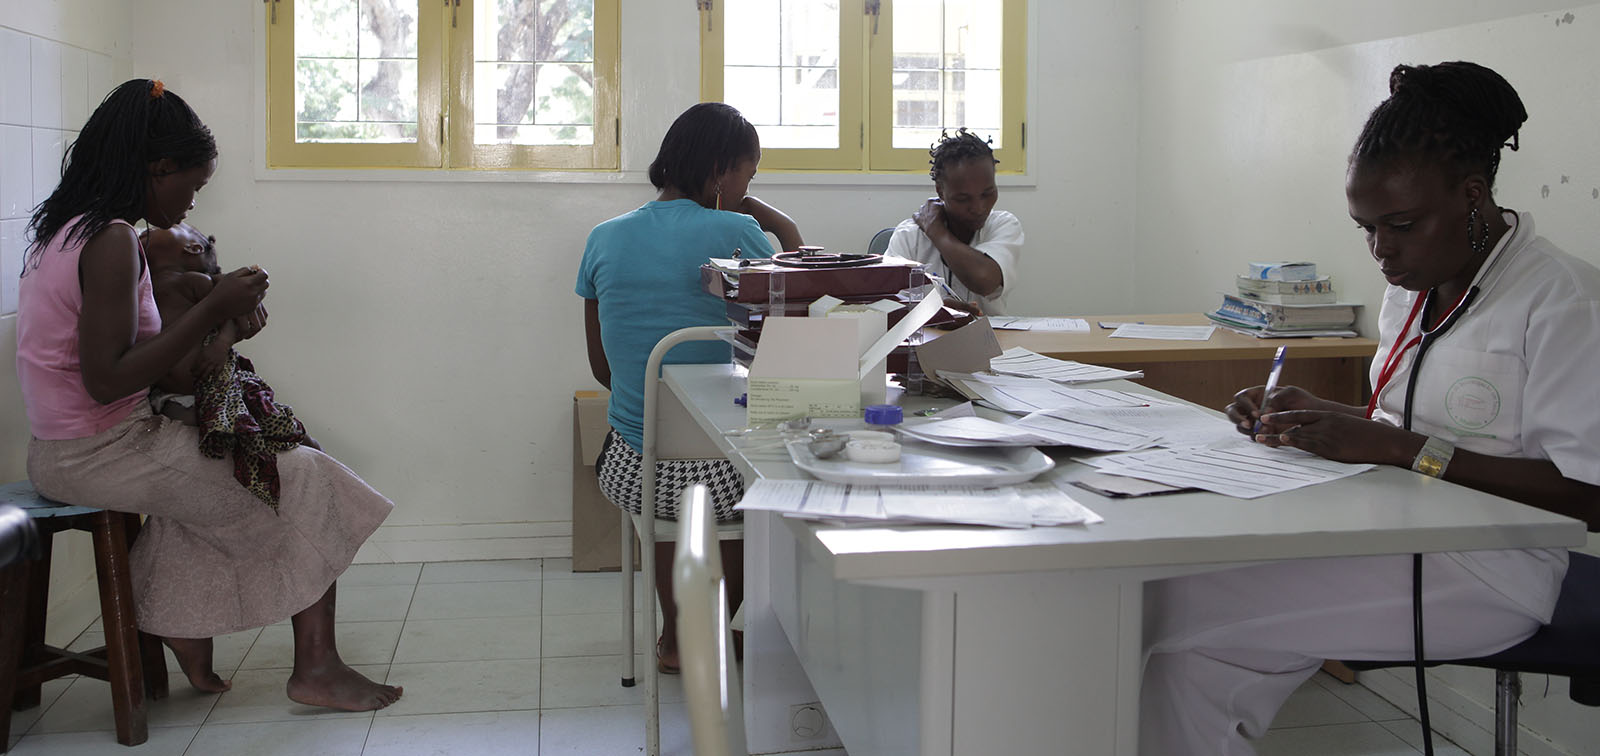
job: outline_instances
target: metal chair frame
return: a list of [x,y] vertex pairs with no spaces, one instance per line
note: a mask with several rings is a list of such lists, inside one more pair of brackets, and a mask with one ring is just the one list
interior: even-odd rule
[[700,484],[684,489],[678,522],[673,575],[683,681],[686,693],[695,756],[746,756],[748,752],[745,736],[740,673],[735,661],[726,590],[709,492]]
[[[655,638],[658,633],[655,598],[656,572],[654,554],[660,524],[666,524],[667,541],[673,537],[672,521],[621,511],[621,566],[623,625],[623,668],[621,684],[624,688],[636,685],[633,572],[633,541],[637,530],[646,596],[644,618],[649,638]],[[667,352],[679,344],[694,341],[721,341],[720,332],[727,330],[727,326],[700,326],[676,330],[663,337],[650,352],[645,369],[643,418],[643,444],[641,466],[641,511],[648,511],[653,515],[656,495],[657,419],[660,367]],[[660,712],[659,671],[653,662],[646,665],[646,756],[660,756]],[[742,522],[716,526],[718,540],[737,540],[743,537]]]

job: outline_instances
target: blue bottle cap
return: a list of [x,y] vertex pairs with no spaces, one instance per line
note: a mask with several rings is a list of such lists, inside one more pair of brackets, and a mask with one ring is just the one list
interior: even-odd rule
[[868,406],[864,410],[864,421],[871,425],[893,425],[900,424],[903,420],[902,407],[895,405],[881,404]]

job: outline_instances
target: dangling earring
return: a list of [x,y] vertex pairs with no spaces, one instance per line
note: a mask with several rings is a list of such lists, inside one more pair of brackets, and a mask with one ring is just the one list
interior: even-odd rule
[[1478,210],[1474,208],[1470,211],[1467,221],[1467,234],[1470,247],[1475,256],[1481,254],[1486,250],[1489,236],[1489,230],[1487,222],[1482,223],[1482,233],[1477,233],[1480,217]]
[[715,187],[715,209],[720,210],[722,209],[721,204],[721,199],[722,195],[720,187],[720,182]]

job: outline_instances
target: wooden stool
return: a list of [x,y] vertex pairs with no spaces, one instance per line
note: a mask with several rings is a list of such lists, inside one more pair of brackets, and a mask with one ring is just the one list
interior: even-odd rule
[[[24,710],[41,704],[41,683],[70,674],[79,674],[110,682],[118,743],[132,747],[148,740],[146,693],[152,700],[166,697],[168,690],[166,666],[160,639],[137,631],[127,549],[139,530],[139,516],[64,504],[45,499],[26,481],[0,486],[0,504],[11,504],[26,510],[40,532],[41,559],[31,562],[25,560],[0,571],[0,753],[9,746],[11,710]],[[52,534],[72,528],[92,533],[106,646],[77,653],[44,644]]]

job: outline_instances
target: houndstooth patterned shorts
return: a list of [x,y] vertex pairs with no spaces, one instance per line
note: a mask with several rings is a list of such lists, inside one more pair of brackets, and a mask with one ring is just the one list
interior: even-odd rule
[[[656,464],[657,476],[655,512],[657,518],[676,520],[681,495],[684,488],[695,483],[704,484],[710,490],[716,521],[739,520],[743,515],[732,508],[742,499],[744,490],[742,477],[730,462],[724,459],[700,460],[658,460]],[[608,432],[596,465],[599,487],[610,502],[635,514],[640,513],[642,455],[631,446],[615,429]]]

